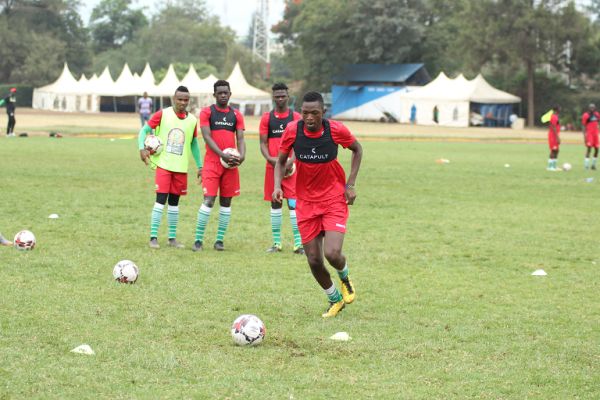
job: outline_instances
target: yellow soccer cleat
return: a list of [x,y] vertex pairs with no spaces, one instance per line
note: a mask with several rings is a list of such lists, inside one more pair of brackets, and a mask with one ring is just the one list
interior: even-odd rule
[[346,278],[347,279],[343,279],[340,281],[341,291],[342,297],[345,303],[348,304],[352,303],[355,299],[355,292],[354,287],[350,279]]
[[345,304],[343,300],[341,300],[337,302],[330,302],[330,304],[328,308],[325,313],[321,314],[323,318],[329,318],[334,317],[344,308]]

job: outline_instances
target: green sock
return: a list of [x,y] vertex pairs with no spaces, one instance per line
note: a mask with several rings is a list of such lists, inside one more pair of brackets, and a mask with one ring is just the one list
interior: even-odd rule
[[325,292],[330,302],[335,303],[336,303],[342,300],[342,296],[338,290],[335,286],[335,284],[333,284],[329,289],[325,289]]
[[342,280],[346,279],[348,277],[349,269],[347,263],[346,263],[342,271],[337,271],[339,278]]
[[151,220],[150,237],[153,238],[157,238],[158,236],[158,232],[161,221],[163,211],[164,207],[164,204],[156,203],[155,202],[151,215]]
[[202,242],[204,237],[205,229],[209,219],[212,209],[212,208],[202,204],[198,212],[197,217],[197,221],[195,237],[195,241],[199,241]]
[[282,209],[275,209],[271,208],[270,212],[271,226],[272,231],[273,243],[276,244],[281,245],[281,235],[282,213]]
[[223,242],[224,236],[226,232],[230,220],[231,214],[231,207],[220,207],[219,214],[219,219],[217,235],[216,240]]
[[298,248],[302,246],[302,243],[300,233],[298,227],[297,221],[296,212],[295,210],[290,210],[290,220],[292,228],[294,239],[294,248]]
[[175,239],[176,237],[176,233],[179,216],[179,211],[178,206],[173,206],[169,205],[167,211],[168,233],[168,238],[171,239]]

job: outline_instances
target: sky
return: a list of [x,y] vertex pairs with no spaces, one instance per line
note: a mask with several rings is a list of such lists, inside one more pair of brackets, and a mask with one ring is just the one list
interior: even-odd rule
[[[212,14],[219,16],[222,24],[231,27],[241,37],[247,35],[251,23],[251,19],[254,12],[258,7],[259,0],[206,0],[205,3]],[[270,25],[273,25],[280,21],[283,15],[284,7],[284,0],[270,0]],[[146,8],[148,15],[152,15],[152,10],[157,8],[157,4],[163,3],[163,1],[153,0],[131,0],[132,8]],[[82,1],[80,11],[83,21],[87,25],[89,18],[94,7],[99,4],[101,0]]]

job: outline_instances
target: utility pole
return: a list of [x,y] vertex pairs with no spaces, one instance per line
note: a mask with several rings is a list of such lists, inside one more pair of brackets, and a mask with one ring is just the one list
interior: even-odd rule
[[266,63],[265,76],[266,80],[270,78],[270,62],[269,39],[269,0],[258,0],[258,8],[254,15],[253,49],[252,49],[253,59],[258,58],[262,60]]

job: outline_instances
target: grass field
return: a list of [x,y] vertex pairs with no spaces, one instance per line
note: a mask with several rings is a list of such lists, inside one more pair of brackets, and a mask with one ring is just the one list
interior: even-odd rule
[[[583,146],[563,145],[561,160],[574,164],[572,172],[545,172],[547,146],[539,144],[514,144],[393,141],[364,141],[365,153],[345,246],[358,299],[333,320],[320,319],[327,300],[310,274],[304,258],[292,254],[289,218],[284,218],[284,253],[273,255],[263,253],[270,244],[269,206],[262,199],[263,165],[256,140],[248,140],[248,157],[241,170],[243,196],[235,199],[224,253],[206,250],[198,255],[190,250],[201,192],[195,184],[182,202],[178,237],[188,249],[147,249],[150,212],[154,201],[152,173],[139,161],[134,140],[27,138],[0,138],[0,231],[10,237],[20,229],[31,229],[37,236],[38,246],[28,254],[0,247],[0,399],[177,399],[444,399],[448,398],[507,399],[596,399],[600,397],[600,269],[598,212],[599,178],[581,169]],[[234,347],[229,334],[230,323],[241,313],[256,313],[267,325],[267,339],[257,348]],[[119,285],[111,279],[112,266],[121,259],[135,260],[142,273],[136,285]],[[85,342],[95,350],[96,356],[73,354],[69,350]],[[347,331],[353,340],[335,343],[327,338],[338,331]],[[218,218],[213,212],[207,233],[207,243],[214,237]],[[349,151],[340,152],[343,165],[349,166]],[[162,221],[160,242],[165,244],[166,220]],[[539,267],[549,274],[545,277],[530,276]],[[47,218],[52,212],[61,215],[56,221]],[[435,164],[442,157],[450,160],[450,164]]]

